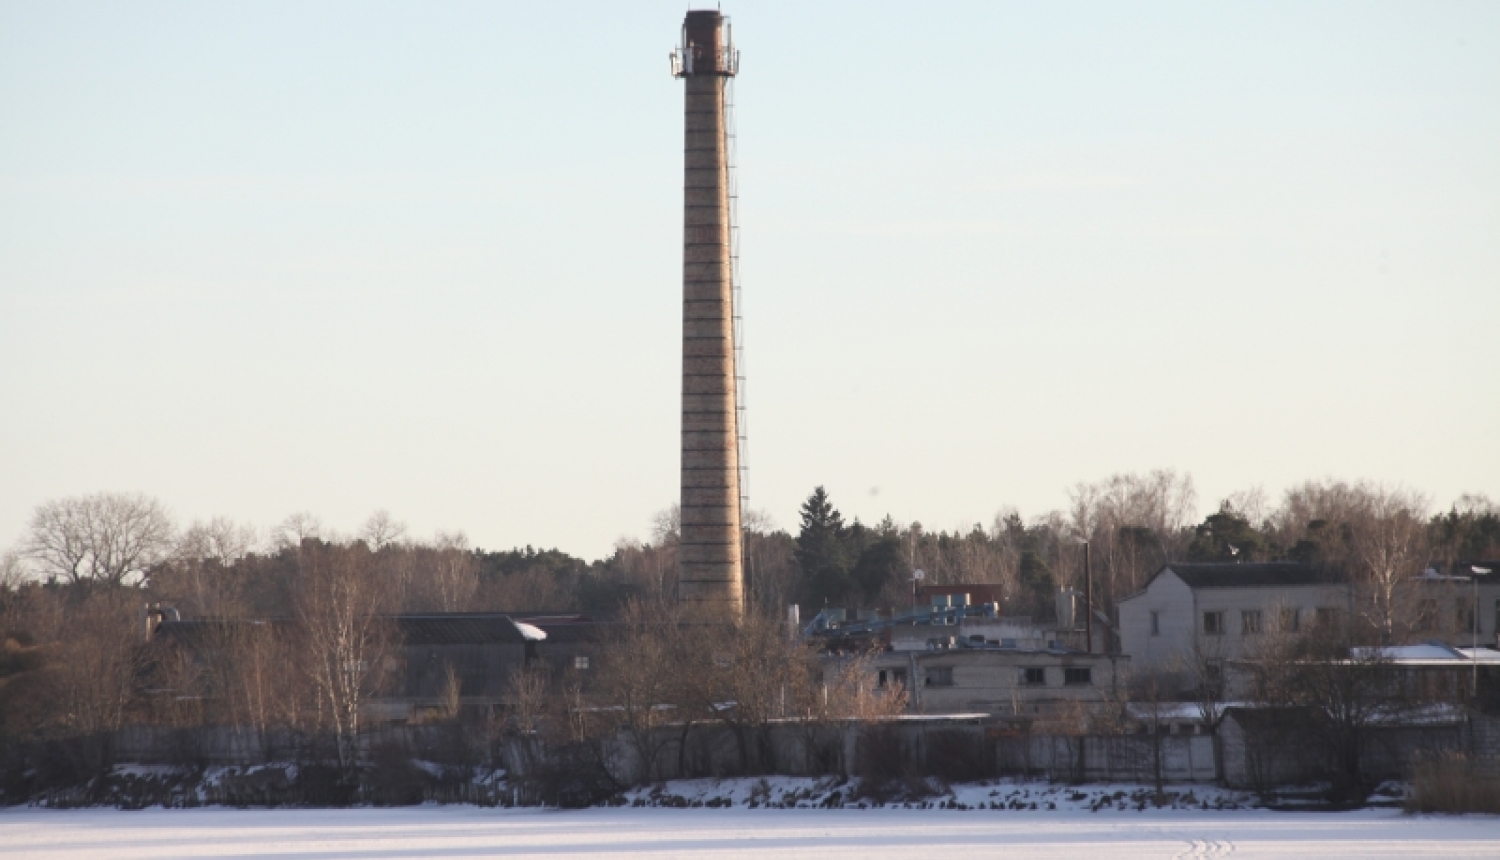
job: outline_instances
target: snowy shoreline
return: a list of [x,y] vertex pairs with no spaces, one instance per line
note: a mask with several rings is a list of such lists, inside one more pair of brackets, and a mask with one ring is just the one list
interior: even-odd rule
[[960,856],[1072,860],[1107,852],[1111,860],[1240,856],[1340,860],[1374,856],[1451,859],[1500,857],[1500,818],[1489,816],[1411,816],[1384,808],[1332,814],[1280,813],[1261,809],[1117,811],[1060,810],[1053,812],[938,814],[920,810],[732,809],[595,808],[567,811],[532,808],[494,809],[431,805],[396,809],[244,810],[217,808],[129,811],[98,809],[62,811],[16,808],[0,811],[0,860],[25,857],[29,860],[179,860],[210,857],[265,858],[408,858],[531,857],[561,860],[626,856],[720,860],[751,857],[900,860],[962,852]]
[[[1289,788],[1270,796],[1204,784],[1167,783],[1159,794],[1153,786],[1136,783],[1063,783],[1017,778],[1002,778],[951,784],[928,778],[869,787],[857,778],[768,776],[674,780],[632,787],[593,804],[591,808],[732,809],[888,809],[970,811],[1100,812],[1111,811],[1231,811],[1261,809],[1322,809],[1323,787]],[[460,772],[425,763],[418,763],[444,794],[423,800],[420,793],[401,803],[377,803],[369,799],[332,801],[297,792],[295,787],[309,777],[292,764],[272,764],[249,768],[217,767],[198,772],[165,766],[123,766],[116,769],[92,796],[85,796],[83,785],[32,797],[15,807],[74,809],[186,809],[197,808],[318,809],[405,808],[415,806],[450,806],[546,808],[524,800],[527,794],[508,783],[504,771]],[[1400,807],[1406,787],[1400,783],[1385,783],[1367,799],[1364,807]]]

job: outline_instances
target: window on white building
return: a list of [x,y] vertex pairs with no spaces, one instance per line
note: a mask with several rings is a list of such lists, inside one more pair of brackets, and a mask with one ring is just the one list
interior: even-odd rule
[[1224,611],[1209,611],[1203,613],[1203,633],[1207,635],[1223,635],[1225,631],[1224,616]]
[[926,671],[926,686],[953,686],[953,671],[952,667],[929,667]]
[[1262,631],[1262,610],[1241,610],[1242,635],[1259,635]]
[[1299,631],[1300,627],[1300,612],[1298,608],[1283,608],[1280,613],[1280,630],[1283,632],[1289,632],[1294,633]]

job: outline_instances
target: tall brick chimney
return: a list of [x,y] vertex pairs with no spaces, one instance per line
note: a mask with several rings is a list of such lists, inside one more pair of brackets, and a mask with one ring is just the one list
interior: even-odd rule
[[681,44],[673,56],[673,73],[685,80],[685,141],[681,480],[678,600],[682,605],[703,615],[739,617],[743,611],[741,504],[734,298],[727,86],[738,68],[727,21],[718,11],[688,11],[683,27]]

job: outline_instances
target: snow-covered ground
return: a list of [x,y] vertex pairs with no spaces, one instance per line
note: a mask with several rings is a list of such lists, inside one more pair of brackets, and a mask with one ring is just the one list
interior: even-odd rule
[[403,809],[62,811],[23,809],[0,810],[0,858],[35,858],[39,860],[219,858],[357,858],[361,859],[531,857],[555,860],[625,856],[644,858],[859,858],[863,860],[921,860],[938,857],[1127,860],[1138,858],[1373,858],[1500,858],[1500,819],[1492,817],[1408,817],[1389,809],[1346,813],[1279,813],[1260,810],[1037,811],[861,810],[606,808],[574,812],[429,806]]

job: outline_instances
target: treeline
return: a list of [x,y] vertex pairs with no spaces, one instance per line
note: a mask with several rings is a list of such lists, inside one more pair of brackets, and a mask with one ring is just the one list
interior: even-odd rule
[[[178,527],[158,501],[139,496],[106,494],[45,502],[0,570],[0,751],[28,750],[22,763],[0,763],[0,774],[37,776],[41,762],[76,776],[99,773],[110,759],[107,739],[122,726],[245,726],[260,734],[312,738],[316,758],[352,769],[366,705],[401,674],[391,615],[432,611],[581,612],[621,622],[587,685],[577,673],[521,673],[509,695],[515,706],[479,732],[487,740],[549,733],[548,747],[599,756],[603,739],[630,735],[656,745],[664,723],[720,726],[743,743],[744,768],[756,770],[770,721],[800,715],[812,723],[900,708],[898,696],[877,696],[860,683],[858,667],[835,674],[787,634],[784,607],[797,602],[807,618],[821,606],[902,606],[910,600],[911,570],[924,569],[929,583],[988,583],[1003,586],[1008,613],[1049,616],[1056,587],[1081,584],[1084,540],[1091,549],[1097,607],[1109,614],[1165,561],[1253,561],[1291,559],[1318,564],[1358,586],[1356,632],[1338,642],[1402,640],[1410,595],[1399,587],[1428,566],[1500,558],[1500,511],[1485,498],[1466,497],[1436,514],[1419,495],[1365,483],[1310,482],[1288,490],[1274,507],[1261,493],[1238,493],[1201,520],[1191,479],[1168,471],[1079,485],[1070,492],[1070,508],[1029,519],[1005,509],[986,527],[931,532],[917,524],[847,522],[821,487],[803,503],[795,535],[751,516],[745,544],[750,618],[732,632],[687,624],[673,616],[677,535],[675,514],[661,514],[648,541],[623,541],[604,559],[589,562],[556,550],[483,551],[456,533],[415,541],[389,514],[377,513],[353,536],[332,536],[311,515],[294,515],[266,534],[221,519]],[[176,649],[146,639],[142,609],[148,604],[173,607],[185,618],[220,619],[198,635],[217,638]],[[460,679],[448,699],[457,718]]]
[[1332,576],[1359,586],[1369,603],[1362,609],[1379,628],[1392,630],[1400,585],[1433,565],[1451,573],[1456,564],[1500,557],[1500,509],[1485,497],[1465,496],[1437,514],[1422,495],[1365,482],[1311,481],[1289,489],[1274,507],[1261,491],[1233,494],[1200,520],[1192,479],[1166,470],[1143,475],[1122,475],[1071,489],[1069,508],[1025,520],[1015,509],[999,512],[987,528],[977,523],[967,530],[928,532],[919,522],[904,526],[887,518],[872,526],[845,522],[821,487],[802,506],[800,524],[787,569],[769,574],[783,584],[780,593],[806,610],[824,606],[901,607],[911,600],[910,571],[922,569],[928,584],[989,583],[1003,586],[1008,614],[1050,616],[1057,587],[1083,587],[1085,540],[1089,545],[1096,607],[1113,618],[1115,602],[1140,590],[1155,571],[1169,561],[1220,562],[1298,561],[1323,566]]
[[[33,585],[7,591],[0,605],[4,650],[0,663],[0,806],[58,790],[77,803],[104,802],[119,755],[114,742],[127,727],[170,731],[172,763],[201,774],[211,758],[224,759],[228,736],[240,762],[286,761],[327,777],[320,804],[378,799],[413,776],[412,749],[377,748],[381,702],[411,701],[410,683],[426,666],[407,666],[396,612],[457,602],[481,580],[475,553],[455,549],[368,547],[364,541],[333,543],[307,537],[272,556],[280,589],[273,600],[231,581],[206,599],[185,588],[180,595],[243,611],[265,598],[286,611],[278,617],[216,615],[207,623],[168,626],[147,636],[161,605],[142,603],[155,589],[103,582]],[[436,698],[423,691],[416,721],[440,743],[420,756],[469,772],[522,756],[539,797],[553,803],[608,796],[623,787],[614,760],[623,743],[648,779],[701,753],[705,732],[727,732],[735,742],[734,767],[747,774],[776,768],[770,737],[774,722],[793,720],[812,732],[843,719],[899,713],[906,703],[902,691],[876,691],[859,655],[828,665],[784,623],[756,613],[731,625],[681,616],[674,605],[634,599],[619,607],[614,623],[597,628],[591,655],[581,663],[537,658],[499,678],[471,678],[451,664]],[[184,576],[245,574],[270,561],[242,561],[239,565],[170,571]],[[405,554],[425,563],[436,581],[417,585],[402,576]],[[546,555],[522,550],[511,561]]]
[[[795,602],[807,617],[822,607],[900,607],[911,601],[911,571],[923,569],[928,584],[983,583],[1003,586],[1008,614],[1048,616],[1057,587],[1082,586],[1084,541],[1090,546],[1096,607],[1112,617],[1116,601],[1137,591],[1166,561],[1300,561],[1325,566],[1334,575],[1369,588],[1372,614],[1390,616],[1397,583],[1428,568],[1500,557],[1500,508],[1483,496],[1465,496],[1437,513],[1420,494],[1364,482],[1312,481],[1290,488],[1274,506],[1260,490],[1233,494],[1203,518],[1190,476],[1159,471],[1120,475],[1070,489],[1068,507],[1029,518],[1004,508],[988,524],[934,532],[917,523],[846,521],[821,486],[802,505],[794,533],[776,528],[763,513],[746,516],[745,570],[747,598],[763,612],[780,616]],[[658,515],[647,540],[622,539],[607,557],[589,562],[557,549],[489,551],[471,546],[461,532],[415,541],[391,515],[377,511],[354,536],[333,536],[310,514],[295,514],[265,534],[221,518],[177,528],[159,502],[142,496],[103,495],[51,501],[38,508],[23,539],[0,561],[0,583],[11,592],[30,582],[52,587],[129,586],[151,601],[174,604],[186,617],[280,617],[292,614],[303,545],[358,547],[384,584],[390,612],[466,611],[579,612],[609,619],[631,600],[664,605],[675,601],[677,522],[675,507]]]

